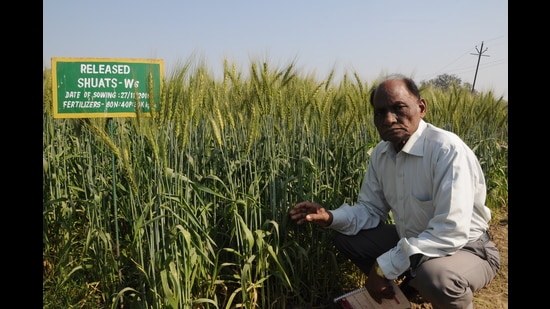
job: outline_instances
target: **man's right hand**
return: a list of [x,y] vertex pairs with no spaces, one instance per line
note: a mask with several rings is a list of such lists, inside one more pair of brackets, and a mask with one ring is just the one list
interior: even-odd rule
[[305,201],[297,204],[290,211],[290,215],[291,219],[297,221],[297,224],[302,224],[306,222],[314,223],[320,226],[325,227],[329,226],[332,222],[333,217],[331,212],[326,210],[322,205],[312,202]]

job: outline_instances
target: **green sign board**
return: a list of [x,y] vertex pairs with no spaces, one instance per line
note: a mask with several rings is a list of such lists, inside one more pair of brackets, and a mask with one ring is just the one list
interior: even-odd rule
[[161,87],[161,79],[164,74],[164,60],[148,59],[94,58],[52,58],[53,113],[55,118],[132,117],[136,117],[139,112],[141,116],[150,116],[151,111],[159,111]]

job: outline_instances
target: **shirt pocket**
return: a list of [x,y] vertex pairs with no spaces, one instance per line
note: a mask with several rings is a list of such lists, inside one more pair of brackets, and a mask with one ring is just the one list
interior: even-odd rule
[[416,236],[426,229],[430,220],[433,218],[434,214],[435,208],[433,204],[433,200],[421,200],[412,195],[411,196],[408,202],[405,206],[406,212],[406,221],[407,233],[409,237]]

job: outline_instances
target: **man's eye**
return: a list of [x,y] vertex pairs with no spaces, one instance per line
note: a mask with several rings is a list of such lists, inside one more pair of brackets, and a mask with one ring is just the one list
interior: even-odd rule
[[396,106],[393,111],[394,113],[398,114],[402,114],[406,112],[407,108],[407,106]]

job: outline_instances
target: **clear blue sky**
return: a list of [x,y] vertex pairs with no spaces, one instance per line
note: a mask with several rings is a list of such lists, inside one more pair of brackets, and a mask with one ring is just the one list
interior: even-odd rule
[[274,68],[285,68],[294,61],[299,72],[316,75],[320,81],[333,69],[337,77],[356,72],[366,81],[370,82],[387,73],[401,73],[412,76],[417,82],[434,78],[442,73],[456,75],[464,82],[473,83],[478,59],[477,54],[482,53],[475,83],[476,90],[483,91],[493,90],[497,97],[508,98],[508,1],[500,0],[418,0],[279,0],[275,1],[259,0],[131,0],[45,0],[43,4],[43,66],[51,69],[51,57],[136,58],[164,59],[166,75],[188,60],[204,62],[217,77],[221,74],[224,59],[237,64],[239,71],[246,75],[251,62],[266,61]]

